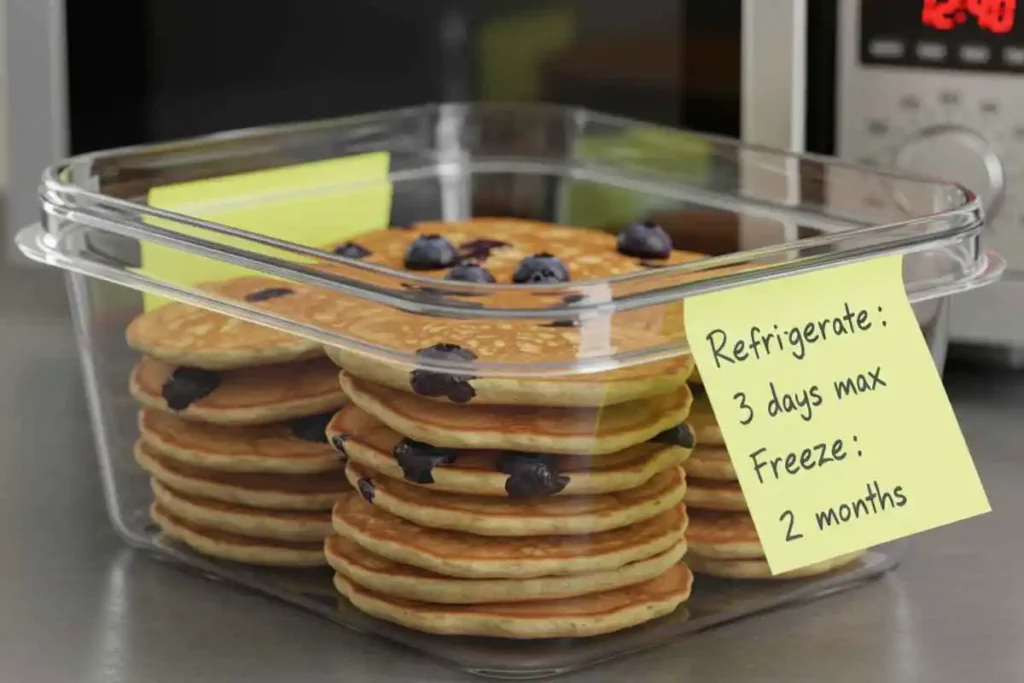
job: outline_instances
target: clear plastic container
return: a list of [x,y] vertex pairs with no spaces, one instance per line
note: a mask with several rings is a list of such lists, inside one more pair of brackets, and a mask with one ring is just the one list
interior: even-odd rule
[[[125,329],[141,311],[144,291],[318,341],[334,349],[333,356],[357,382],[373,387],[385,384],[426,406],[478,410],[475,400],[524,403],[536,414],[572,415],[582,392],[550,387],[595,386],[593,404],[612,403],[614,374],[674,366],[689,355],[680,320],[684,297],[892,253],[904,253],[906,289],[939,369],[945,356],[947,297],[994,281],[1004,268],[999,256],[978,248],[983,216],[977,198],[964,188],[931,180],[890,175],[819,157],[794,155],[566,108],[530,105],[448,105],[415,108],[339,120],[237,132],[170,144],[117,150],[72,158],[46,171],[41,189],[43,221],[18,233],[19,248],[32,259],[66,269],[110,518],[126,542],[300,606],[348,627],[396,640],[461,668],[489,676],[525,679],[559,673],[654,646],[738,617],[856,586],[896,566],[901,543],[870,551],[852,564],[817,577],[784,581],[742,581],[698,576],[686,603],[657,620],[592,637],[525,639],[428,634],[365,614],[334,592],[330,570],[260,568],[206,557],[166,538],[149,516],[153,495],[148,476],[133,460],[139,410],[126,381],[140,355],[126,344]],[[436,272],[402,270],[340,256],[311,245],[279,240],[146,205],[151,187],[335,158],[371,151],[390,152],[391,225],[463,220],[476,216],[511,216],[614,231],[632,221],[651,220],[663,225],[677,248],[705,255],[607,277],[549,284],[479,284],[446,281],[439,289]],[[272,307],[190,284],[186,277],[158,276],[139,268],[144,243],[159,244],[200,258],[246,266],[316,298],[316,307]],[[571,327],[554,346],[490,354],[417,354],[422,341],[386,331],[430,328],[434,342],[455,334],[469,348],[501,326],[514,330]],[[450,382],[431,396],[419,396],[401,380],[411,372]],[[598,432],[601,412],[579,410],[579,424]],[[359,192],[381,181],[366,177],[330,192]],[[468,384],[478,391],[467,401],[447,389]],[[560,615],[558,601],[544,603],[549,614]]]

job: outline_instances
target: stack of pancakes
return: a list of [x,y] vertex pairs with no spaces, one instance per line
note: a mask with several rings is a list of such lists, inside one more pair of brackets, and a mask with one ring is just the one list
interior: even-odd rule
[[[691,576],[681,560],[686,550],[685,476],[680,466],[692,448],[692,435],[684,422],[691,397],[684,382],[669,393],[601,407],[547,407],[537,404],[552,387],[542,380],[525,383],[518,405],[491,404],[485,379],[473,385],[474,400],[462,404],[368,381],[343,370],[340,382],[353,403],[339,410],[327,429],[331,442],[349,457],[346,473],[356,491],[343,497],[334,508],[334,534],[325,545],[328,560],[336,572],[335,586],[358,608],[377,617],[428,632],[520,638],[579,637],[619,630],[670,613],[689,596]],[[595,389],[582,382],[575,389],[581,392]]]
[[[324,565],[323,539],[330,531],[330,510],[337,499],[351,489],[345,477],[344,464],[327,441],[324,427],[336,410],[347,402],[336,380],[337,370],[315,342],[181,303],[169,303],[137,317],[126,330],[129,345],[144,355],[130,375],[130,393],[143,406],[139,415],[140,438],[135,445],[135,460],[151,477],[154,500],[150,514],[166,535],[202,554],[249,564],[298,567]],[[212,285],[214,289],[268,309],[293,305],[298,292],[266,278],[244,277]]]
[[772,576],[759,537],[750,514],[721,431],[706,394],[699,383],[699,375],[695,373],[689,378],[695,392],[689,422],[693,428],[698,445],[684,464],[689,479],[685,499],[690,518],[687,534],[689,550],[685,560],[695,573],[733,579],[781,579],[817,576],[853,562],[861,553],[842,556],[783,574]]
[[[351,402],[338,412],[327,428],[331,443],[348,458],[346,474],[355,491],[337,502],[325,549],[339,592],[357,608],[373,616],[425,632],[524,639],[589,636],[621,630],[671,613],[689,598],[692,576],[682,559],[686,550],[685,472],[680,468],[695,444],[686,420],[693,396],[685,382],[693,367],[689,357],[592,374],[505,377],[474,371],[478,361],[517,364],[567,361],[610,345],[622,349],[652,343],[647,329],[609,325],[607,318],[588,322],[500,319],[469,316],[459,321],[378,309],[368,312],[348,309],[334,320],[322,309],[317,320],[359,338],[417,358],[412,362],[332,347],[327,354],[340,366],[340,384]],[[577,282],[648,267],[617,253],[614,235],[515,220],[481,219],[459,223],[418,224],[407,230],[373,233],[339,247],[377,264],[402,269],[405,250],[422,235],[440,236],[481,264],[498,283],[509,283],[522,261],[539,252],[557,255]],[[461,368],[444,370],[426,360],[459,362]]]

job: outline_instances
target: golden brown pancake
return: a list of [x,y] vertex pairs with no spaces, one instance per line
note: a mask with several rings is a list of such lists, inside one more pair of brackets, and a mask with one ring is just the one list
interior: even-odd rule
[[709,559],[688,552],[685,560],[694,573],[723,578],[746,580],[764,579],[781,580],[816,577],[844,567],[857,561],[865,552],[859,551],[773,576],[766,561],[762,559]]
[[748,513],[695,509],[691,507],[687,510],[690,521],[687,531],[687,539],[691,554],[710,559],[755,559],[764,558],[764,552],[752,519]]
[[[169,303],[140,315],[129,324],[126,333],[128,345],[145,355],[169,364],[203,368],[213,370],[229,370],[271,364],[280,364],[322,355],[322,347],[317,342],[184,303]],[[309,288],[298,284],[262,277],[252,276],[198,285],[197,288],[227,299],[244,301],[247,306],[276,314],[286,313],[301,305],[301,300],[310,294]],[[262,297],[281,289],[293,290],[289,295]],[[246,301],[254,295],[262,300]]]
[[358,544],[374,554],[399,563],[418,567],[441,575],[465,578],[527,578],[608,571],[666,551],[685,538],[686,514],[681,506],[649,520],[627,527],[585,536],[554,536],[519,538],[485,537],[453,531],[422,527],[392,515],[368,503],[355,492],[342,497],[334,507],[332,521],[336,533]]
[[372,616],[417,630],[445,635],[486,636],[515,639],[582,638],[618,631],[671,614],[689,598],[693,576],[684,564],[676,564],[660,576],[642,583],[599,593],[561,600],[471,605],[441,605],[389,597],[362,587],[339,574],[335,578],[335,586],[355,607]]
[[320,541],[332,531],[329,511],[283,511],[235,505],[178,492],[154,479],[150,479],[155,500],[164,510],[183,521],[201,527],[251,537],[289,541]]
[[[698,445],[692,452],[684,465],[687,475],[693,478],[727,482],[737,482],[738,478],[731,458],[724,447]],[[689,424],[692,417],[687,419]]]
[[[454,452],[455,461],[428,470],[429,477],[414,463],[405,462],[409,452],[403,447],[399,450],[408,469],[408,475],[394,453],[406,439],[352,403],[338,411],[327,425],[327,436],[347,457],[372,471],[433,490],[480,495],[508,497],[517,484],[509,472],[502,472],[502,467],[509,470],[514,458],[499,450],[462,449]],[[646,442],[608,454],[588,456],[560,455],[550,466],[569,479],[559,491],[548,489],[536,495],[592,495],[628,490],[641,486],[657,474],[678,466],[690,455],[690,449],[666,443]]]
[[145,406],[171,413],[186,419],[231,426],[266,424],[335,410],[346,402],[345,395],[338,386],[335,367],[324,357],[280,365],[270,365],[223,372],[205,371],[177,367],[149,358],[143,358],[132,371],[129,386],[131,395]]
[[647,581],[662,574],[680,561],[687,547],[683,541],[664,552],[610,571],[566,576],[540,577],[529,579],[466,579],[443,576],[407,565],[402,565],[372,554],[353,542],[336,535],[328,538],[325,544],[325,554],[330,565],[349,581],[383,595],[438,604],[468,604],[521,602],[567,598],[610,590]]
[[291,510],[329,510],[335,501],[351,489],[342,471],[307,474],[279,474],[223,472],[203,469],[172,461],[157,454],[140,439],[135,445],[134,456],[139,465],[157,480],[182,493],[233,504],[268,509]]
[[[575,320],[579,327],[566,326],[568,319],[473,318],[474,307],[548,309],[565,307],[565,298],[579,293],[523,291],[513,287],[476,296],[464,296],[450,283],[430,286],[401,282],[409,299],[435,305],[456,305],[462,308],[452,313],[426,317],[388,305],[347,297],[329,297],[301,313],[303,319],[316,321],[372,347],[384,347],[409,356],[436,344],[457,345],[481,361],[519,365],[543,362],[571,364],[578,360],[606,355],[612,350],[627,352],[654,346],[680,346],[683,339],[682,307],[679,302],[612,314],[604,311]],[[676,250],[667,259],[650,261],[618,253],[615,235],[592,229],[510,218],[477,218],[467,221],[417,223],[408,230],[375,231],[353,240],[371,253],[360,260],[402,271],[406,250],[419,235],[441,235],[467,256],[492,272],[498,283],[512,284],[512,274],[523,258],[540,253],[550,253],[563,261],[570,273],[569,291],[580,283],[628,274],[653,273],[651,267],[695,262],[705,255]],[[609,405],[674,392],[693,370],[692,358],[683,357],[595,373],[571,374],[552,372],[523,377],[506,377],[484,373],[465,381],[475,403],[500,405],[589,406]],[[405,391],[414,391],[409,379],[417,364],[381,358],[350,347],[327,350],[340,366],[365,379]],[[385,275],[358,270],[350,266],[324,263],[318,266],[328,272],[380,287],[399,286]],[[597,297],[647,288],[622,282],[613,289],[602,288]],[[448,269],[416,272],[420,276],[443,279]],[[433,394],[431,400],[449,401],[444,394]],[[486,241],[505,245],[487,249]]]
[[437,492],[372,473],[352,461],[345,469],[349,482],[370,503],[392,514],[421,526],[465,532],[482,536],[511,537],[590,534],[625,527],[651,518],[678,507],[682,501],[686,483],[680,468],[660,473],[638,489],[594,496],[565,496],[510,500],[501,498]]
[[[514,271],[523,259],[543,252],[557,257],[568,267],[571,282],[586,282],[631,273],[643,272],[650,269],[641,263],[643,259],[618,252],[616,235],[602,230],[517,218],[495,217],[476,217],[469,220],[457,221],[427,221],[415,223],[407,230],[380,230],[367,233],[350,241],[330,243],[323,248],[328,251],[348,243],[354,243],[372,252],[360,260],[402,270],[407,249],[420,235],[439,235],[451,242],[461,255],[486,267],[498,283],[512,284]],[[675,250],[667,259],[658,260],[659,265],[684,263],[704,258],[704,254]],[[447,268],[422,273],[444,279]],[[491,246],[480,241],[499,242],[504,244]]]
[[165,535],[186,545],[201,554],[246,564],[287,567],[312,567],[326,564],[321,542],[294,542],[248,537],[207,528],[186,521],[174,515],[158,503],[154,503],[149,514]]
[[747,511],[747,505],[741,489],[737,483],[698,479],[690,477],[687,483],[687,490],[683,500],[687,506],[696,509],[728,510],[735,511]]
[[171,460],[205,469],[232,472],[303,473],[321,472],[344,469],[344,459],[327,441],[326,432],[322,441],[311,440],[319,426],[319,421],[300,418],[293,422],[243,427],[228,427],[186,420],[155,409],[145,408],[139,413],[139,427],[143,441],[157,453]]
[[584,408],[547,408],[508,406],[466,405],[428,401],[415,395],[380,385],[375,385],[341,372],[341,383],[346,395],[359,407],[396,431],[418,441],[449,448],[480,448],[581,455],[612,453],[648,440],[685,421],[692,396],[685,384],[675,393],[598,409]]
[[[569,375],[565,374],[550,374],[529,377],[475,376],[464,381],[473,390],[469,403],[483,405],[529,405],[559,407],[598,407],[617,404],[674,392],[685,383],[693,366],[691,355],[679,358],[642,364],[606,372]],[[399,361],[384,363],[365,354],[335,347],[326,347],[326,354],[341,368],[365,380],[415,394],[411,381],[412,374],[419,369],[415,364]],[[568,343],[577,344],[586,330],[585,326],[581,328],[550,328],[534,334],[538,342],[551,343],[558,341],[557,337],[568,337]],[[431,401],[451,402],[447,395],[422,396]]]

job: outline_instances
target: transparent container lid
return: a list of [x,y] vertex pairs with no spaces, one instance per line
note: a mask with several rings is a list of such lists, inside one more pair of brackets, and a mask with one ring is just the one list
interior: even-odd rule
[[[885,255],[903,254],[906,294],[914,304],[987,284],[1002,273],[1003,260],[978,246],[984,218],[978,197],[958,185],[871,170],[822,157],[785,153],[571,108],[544,105],[443,104],[321,122],[240,131],[174,143],[128,148],[74,157],[46,170],[41,184],[42,221],[19,232],[19,249],[35,260],[304,336],[343,350],[397,364],[450,373],[466,371],[470,360],[416,356],[423,339],[407,340],[392,332],[412,323],[441,341],[454,333],[482,336],[500,325],[528,336],[553,325],[571,342],[550,353],[522,353],[472,361],[473,374],[502,376],[577,375],[688,355],[681,307],[685,297]],[[474,216],[512,216],[615,232],[630,221],[651,220],[665,226],[680,251],[666,263],[605,278],[546,285],[442,283],[438,276],[341,256],[330,249],[348,238],[343,223],[317,241],[268,237],[253,230],[148,205],[149,190],[166,185],[328,160],[370,152],[389,153],[388,177],[367,176],[301,190],[305,199],[363,193],[384,183],[391,191],[390,225],[469,220]],[[303,305],[269,307],[229,288],[195,285],[185,274],[149,273],[139,255],[154,244],[203,261],[236,264],[301,292]]]

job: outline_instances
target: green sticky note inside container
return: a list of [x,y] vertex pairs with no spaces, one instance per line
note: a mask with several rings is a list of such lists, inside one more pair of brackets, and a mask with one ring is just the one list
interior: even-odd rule
[[[393,188],[388,177],[390,156],[386,151],[150,188],[148,205],[305,246],[319,246],[332,242],[345,240],[389,225]],[[247,267],[190,253],[174,247],[142,241],[140,273],[160,281],[185,286],[258,273]],[[313,259],[287,253],[275,248],[162,219],[151,219],[149,223],[181,234],[301,263]],[[144,306],[148,311],[167,302],[165,298],[145,293]]]
[[[645,175],[656,172],[660,180],[700,187],[712,182],[714,167],[714,156],[711,144],[697,136],[685,132],[648,127],[641,127],[619,133],[602,133],[585,136],[577,141],[573,156],[580,162],[613,171]],[[654,211],[686,208],[678,200],[629,188],[620,188],[601,182],[582,180],[572,180],[567,196],[565,222],[584,227],[613,228],[632,221],[641,220]]]

